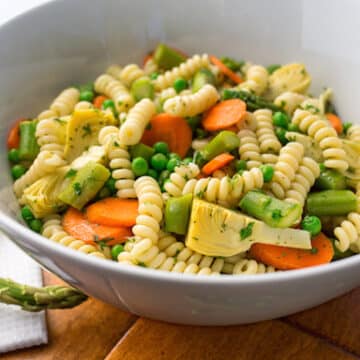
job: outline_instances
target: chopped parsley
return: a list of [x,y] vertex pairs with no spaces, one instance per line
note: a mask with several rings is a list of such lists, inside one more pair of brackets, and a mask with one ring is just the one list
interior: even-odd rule
[[227,224],[226,223],[222,223],[221,226],[221,233],[225,232],[227,228]]
[[255,222],[250,222],[248,225],[240,230],[240,236],[241,240],[244,240],[250,236],[251,236],[253,227],[255,224]]
[[61,125],[68,123],[66,121],[60,118],[54,118],[54,122],[55,121],[61,124],[63,124]]
[[272,215],[271,215],[273,219],[281,219],[282,216],[281,211],[280,209],[275,209],[272,213]]
[[85,137],[92,134],[92,130],[90,124],[87,124],[82,127],[83,133],[82,137]]
[[310,250],[310,253],[315,255],[316,254],[318,253],[318,248],[314,247]]
[[80,196],[82,192],[82,188],[80,183],[79,182],[75,182],[73,185],[73,187],[75,194],[79,196],[79,194]]
[[70,178],[74,177],[77,173],[77,170],[73,169],[71,169],[65,174],[65,178]]
[[139,262],[138,265],[139,266],[146,268],[147,267],[145,263],[143,262]]

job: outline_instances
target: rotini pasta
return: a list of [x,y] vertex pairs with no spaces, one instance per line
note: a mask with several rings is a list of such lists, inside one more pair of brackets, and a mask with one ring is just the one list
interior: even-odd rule
[[158,90],[162,90],[166,88],[171,87],[176,79],[179,78],[190,79],[195,73],[197,71],[202,68],[208,68],[210,65],[209,59],[207,54],[205,54],[200,56],[195,54],[192,58],[190,58],[179,66],[168,71],[161,75],[154,81],[155,87]]
[[165,112],[175,115],[184,117],[197,115],[207,110],[217,102],[219,98],[219,94],[214,86],[207,84],[194,94],[176,96],[165,101],[164,106]]
[[337,239],[335,242],[335,244],[339,251],[344,252],[350,249],[355,252],[360,253],[360,214],[355,212],[351,212],[347,217],[347,219],[342,222],[340,226],[336,227],[334,231],[334,234]]
[[341,141],[338,137],[335,130],[331,127],[324,120],[308,111],[299,109],[296,110],[292,119],[292,122],[299,127],[301,131],[305,132],[315,140],[319,145],[323,152],[323,155],[325,159],[324,164],[326,167],[344,171],[348,168],[348,164],[346,160],[346,154],[342,147]]
[[143,99],[135,105],[130,111],[124,124],[121,126],[119,134],[119,140],[122,145],[133,145],[139,142],[147,125],[150,121],[156,111],[155,105],[151,100],[147,99]]
[[133,82],[137,79],[145,75],[145,73],[138,65],[134,64],[129,64],[122,69],[119,75],[119,80],[128,87],[130,87]]
[[114,101],[116,107],[119,112],[127,111],[133,106],[134,102],[133,98],[126,87],[122,83],[111,76],[107,74],[101,74],[96,80],[94,84],[96,91],[109,97]]
[[347,134],[347,138],[352,141],[359,142],[360,142],[360,125],[353,125],[348,129]]
[[267,70],[263,66],[257,65],[250,65],[246,72],[246,81],[242,83],[238,86],[238,88],[252,92],[253,92],[258,95],[261,95],[266,89],[268,85],[268,74]]
[[258,140],[255,132],[249,129],[243,129],[238,132],[238,136],[240,139],[240,145],[238,150],[241,159],[246,161],[247,168],[250,169],[258,167],[262,164],[262,160]]
[[275,98],[274,103],[276,105],[283,108],[288,115],[292,115],[297,108],[306,100],[306,96],[295,92],[290,92],[288,91],[281,94]]
[[226,261],[223,268],[223,272],[227,274],[240,275],[251,275],[268,273],[272,273],[276,271],[274,267],[270,266],[260,263],[255,260],[251,259],[239,259],[235,264],[227,262]]

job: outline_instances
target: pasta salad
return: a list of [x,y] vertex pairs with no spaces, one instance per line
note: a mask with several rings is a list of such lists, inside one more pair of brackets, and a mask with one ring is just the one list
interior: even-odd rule
[[189,56],[164,44],[159,44],[153,52],[145,57],[143,65],[111,65],[91,83],[65,89],[54,100],[47,109],[33,118],[18,119],[8,134],[8,155],[14,182],[13,189],[21,207],[21,216],[31,229],[58,243],[91,256],[117,261],[121,266],[141,266],[165,271],[204,275],[235,274],[255,274],[303,268],[327,263],[358,254],[360,249],[360,126],[342,122],[332,103],[332,89],[325,89],[318,97],[310,95],[311,76],[302,63],[264,66],[227,57],[219,58],[205,54]]

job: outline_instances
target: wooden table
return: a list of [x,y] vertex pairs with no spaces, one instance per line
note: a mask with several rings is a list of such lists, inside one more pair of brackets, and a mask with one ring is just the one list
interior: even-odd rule
[[[231,359],[312,360],[349,360],[360,359],[360,287],[346,295],[316,308],[285,318],[251,325],[223,327],[204,327],[178,326],[150,320],[126,313],[94,299],[90,299],[79,307],[68,310],[53,310],[48,312],[47,317],[49,333],[49,344],[0,356],[1,360],[111,360],[184,359],[188,360]],[[61,282],[56,277],[48,273],[44,273],[46,284],[52,284]]]

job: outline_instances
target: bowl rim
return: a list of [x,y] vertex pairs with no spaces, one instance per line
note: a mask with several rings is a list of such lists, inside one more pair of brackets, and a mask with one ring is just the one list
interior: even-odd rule
[[[218,286],[218,284],[225,286],[230,286],[243,284],[256,286],[260,284],[269,283],[279,283],[304,279],[311,277],[324,275],[326,273],[335,273],[339,270],[345,270],[355,265],[360,266],[360,254],[354,255],[348,258],[342,259],[335,262],[296,270],[284,271],[254,275],[244,274],[237,276],[224,274],[220,276],[197,275],[180,273],[175,273],[137,266],[129,266],[121,265],[115,261],[99,258],[85,254],[52,241],[41,235],[36,233],[0,209],[0,230],[4,230],[9,239],[13,242],[10,234],[19,235],[23,238],[29,240],[35,248],[51,253],[56,252],[67,258],[86,266],[104,270],[123,275],[172,283],[193,284],[211,286]],[[43,3],[39,4],[3,22],[0,26],[1,29],[11,26],[22,18],[29,16],[40,9],[53,6],[58,2],[54,0],[47,0]]]
[[103,259],[88,255],[62,245],[34,232],[5,213],[0,208],[0,225],[5,231],[11,241],[16,242],[11,239],[11,234],[18,235],[23,238],[28,239],[31,244],[41,251],[44,250],[44,254],[51,259],[48,253],[58,252],[64,257],[83,265],[124,275],[173,283],[180,282],[186,284],[204,284],[208,286],[244,284],[251,284],[256,285],[266,283],[281,283],[285,281],[299,280],[331,273],[335,273],[339,270],[345,270],[355,265],[360,266],[360,254],[354,255],[348,258],[342,259],[335,262],[301,269],[253,275],[249,274],[242,274],[238,276],[224,274],[220,276],[197,275],[180,273],[175,273],[148,268],[143,268],[139,266],[121,265],[117,262],[109,259]]

